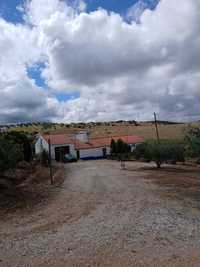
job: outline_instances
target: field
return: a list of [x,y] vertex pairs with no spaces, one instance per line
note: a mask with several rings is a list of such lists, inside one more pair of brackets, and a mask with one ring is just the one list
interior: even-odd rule
[[199,176],[200,170],[198,166],[177,165],[177,166],[166,165],[159,171],[155,169],[154,165],[137,162],[126,162],[126,170],[120,170],[120,163],[116,161],[100,160],[74,163],[65,165],[65,180],[62,184],[51,187],[48,196],[44,196],[43,201],[28,208],[22,208],[11,211],[0,209],[0,266],[41,267],[51,266],[62,267],[127,267],[131,266],[142,267],[147,266],[152,267],[156,266],[169,267],[185,267],[200,266],[200,180]]
[[[28,133],[35,133],[39,132],[50,133],[64,133],[68,134],[76,132],[81,130],[85,130],[89,131],[92,137],[112,136],[121,135],[137,135],[142,137],[145,139],[152,139],[156,138],[155,129],[155,125],[152,123],[139,123],[138,127],[133,124],[125,123],[95,123],[91,124],[71,124],[67,125],[63,124],[50,124],[44,125],[40,124],[36,125],[28,125],[24,126],[12,127],[10,130],[24,131]],[[195,122],[188,124],[189,123],[181,124],[159,124],[159,129],[160,137],[164,139],[179,139],[183,138],[185,129],[192,125],[193,126],[200,126],[200,122]]]

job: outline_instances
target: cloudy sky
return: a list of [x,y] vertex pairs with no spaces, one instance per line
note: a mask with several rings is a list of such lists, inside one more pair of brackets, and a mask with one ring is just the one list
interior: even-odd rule
[[102,0],[30,0],[26,1],[16,0],[0,0],[0,123],[4,123],[32,121],[56,121],[60,122],[83,121],[103,121],[123,119],[151,120],[154,111],[159,112],[159,119],[176,120],[188,120],[200,119],[200,0],[194,0]]

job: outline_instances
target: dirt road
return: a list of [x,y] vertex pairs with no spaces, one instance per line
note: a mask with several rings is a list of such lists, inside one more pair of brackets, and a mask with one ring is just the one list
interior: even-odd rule
[[147,178],[149,172],[138,170],[140,163],[128,163],[128,170],[120,170],[119,162],[99,161],[88,161],[66,165],[66,180],[62,186],[52,189],[52,196],[50,200],[28,211],[18,211],[13,214],[6,215],[0,222],[0,266],[18,267],[33,266],[55,266],[59,267],[70,266],[109,266],[114,267],[139,266],[200,266],[200,210],[195,207],[195,203],[189,199],[182,201],[177,198],[169,198],[163,195],[163,191],[168,189],[157,185]]

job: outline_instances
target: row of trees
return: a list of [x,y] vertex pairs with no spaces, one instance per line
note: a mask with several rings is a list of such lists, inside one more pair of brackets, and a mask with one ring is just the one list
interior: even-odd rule
[[116,142],[113,138],[111,141],[111,155],[112,157],[116,157],[121,158],[121,157],[126,155],[130,153],[131,151],[131,149],[129,145],[124,142],[122,141],[124,140],[118,139]]
[[[154,140],[149,140],[137,146],[132,154],[137,160],[142,159],[148,162],[154,161],[159,169],[163,163],[169,163],[176,164],[176,162],[185,162],[185,157],[194,158],[198,160],[196,161],[200,161],[200,128],[190,128],[185,132],[185,136],[182,141],[176,140],[162,140],[158,141]],[[127,155],[130,155],[130,147],[120,139],[116,143],[113,139],[111,142],[111,154],[113,158],[123,159],[127,158]]]

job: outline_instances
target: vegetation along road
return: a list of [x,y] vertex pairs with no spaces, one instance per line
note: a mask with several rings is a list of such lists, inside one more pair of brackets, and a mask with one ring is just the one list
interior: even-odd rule
[[[126,163],[127,170],[121,170],[119,161],[101,161],[93,161],[81,162],[65,165],[66,178],[62,186],[54,188],[53,196],[47,201],[36,206],[30,210],[19,210],[1,217],[0,226],[0,266],[18,267],[33,266],[37,267],[50,266],[109,266],[113,267],[124,266],[200,266],[200,225],[199,194],[199,177],[188,167],[187,171],[182,167],[172,167],[158,171],[143,163]],[[172,173],[170,168],[174,168]]]

